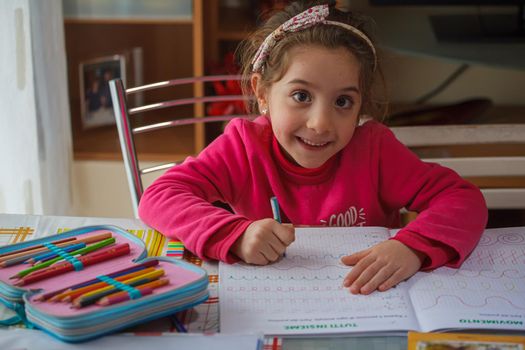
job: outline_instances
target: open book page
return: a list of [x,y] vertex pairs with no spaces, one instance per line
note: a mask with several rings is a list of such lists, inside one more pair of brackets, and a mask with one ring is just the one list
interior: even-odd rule
[[519,228],[489,229],[485,231],[477,247],[463,264],[460,269],[440,268],[430,273],[419,273],[407,282],[411,285],[409,293],[423,332],[441,329],[456,329],[460,328],[525,331],[525,227]]
[[220,332],[225,333],[245,333],[262,332],[266,334],[285,335],[372,332],[418,329],[417,324],[404,283],[386,293],[375,292],[367,296],[351,294],[348,289],[342,287],[342,281],[351,269],[340,262],[341,257],[369,247],[389,238],[389,231],[384,228],[364,227],[366,228],[296,228],[296,240],[287,250],[284,259],[267,266],[252,266],[240,263],[233,265],[221,263],[219,268],[220,276],[219,296],[220,304]]

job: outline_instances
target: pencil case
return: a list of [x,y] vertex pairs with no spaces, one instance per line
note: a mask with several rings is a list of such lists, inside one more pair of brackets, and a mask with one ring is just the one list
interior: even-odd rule
[[[192,264],[169,257],[148,257],[144,241],[116,226],[100,225],[82,227],[60,234],[8,246],[0,247],[0,301],[15,312],[16,316],[1,322],[5,324],[23,321],[30,327],[36,327],[64,341],[71,342],[80,342],[161,317],[167,316],[202,303],[208,299],[208,279],[206,271]],[[10,264],[19,258],[14,253],[27,258],[26,250],[36,246],[41,251],[22,263]],[[51,265],[27,274],[28,269],[34,268],[26,262],[42,258],[35,266]],[[96,245],[109,244],[85,254],[87,248]]]

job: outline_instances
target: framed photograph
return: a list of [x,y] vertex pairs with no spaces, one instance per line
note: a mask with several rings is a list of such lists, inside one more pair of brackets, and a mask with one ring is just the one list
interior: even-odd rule
[[115,120],[114,116],[109,87],[109,81],[116,78],[121,78],[125,87],[126,85],[126,62],[125,55],[118,55],[106,56],[79,63],[80,85],[80,99],[82,128],[85,129],[107,125],[115,124]]

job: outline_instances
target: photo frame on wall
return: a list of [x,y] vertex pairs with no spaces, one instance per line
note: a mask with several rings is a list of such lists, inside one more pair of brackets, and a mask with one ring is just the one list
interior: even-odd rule
[[87,129],[102,126],[115,124],[115,120],[114,116],[109,88],[109,81],[116,78],[121,78],[126,87],[126,60],[125,55],[116,55],[106,56],[79,63],[80,100],[82,128]]

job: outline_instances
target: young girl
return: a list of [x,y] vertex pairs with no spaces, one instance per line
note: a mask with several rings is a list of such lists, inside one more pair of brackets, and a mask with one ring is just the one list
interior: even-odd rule
[[[250,108],[261,115],[253,121],[232,120],[224,133],[195,158],[188,158],[184,163],[169,170],[146,190],[140,202],[139,213],[144,221],[167,236],[182,240],[188,249],[203,259],[216,259],[231,263],[240,260],[253,264],[263,265],[276,261],[294,240],[294,227],[273,220],[269,199],[274,196],[278,198],[283,222],[296,225],[355,226],[377,226],[396,227],[399,223],[399,210],[404,207],[420,213],[417,218],[399,231],[395,238],[342,258],[342,263],[353,267],[342,283],[353,293],[369,294],[375,290],[385,291],[422,269],[428,270],[444,265],[458,267],[475,246],[486,224],[487,210],[481,192],[449,169],[421,161],[395,138],[388,128],[375,121],[358,124],[363,115],[374,113],[373,84],[380,69],[376,49],[362,23],[354,14],[342,12],[326,4],[313,6],[294,2],[283,11],[274,15],[248,40],[243,53],[245,92],[257,97]],[[211,205],[216,201],[228,202],[234,213]]]

